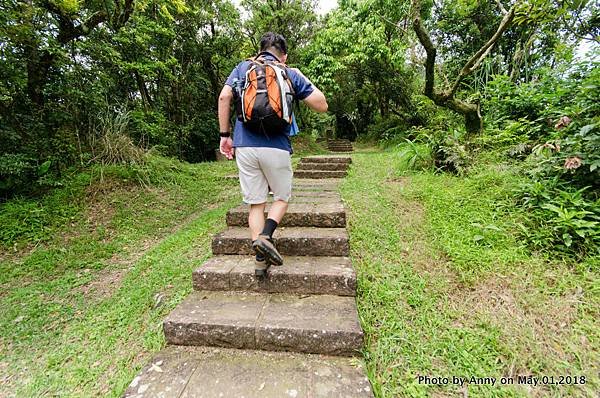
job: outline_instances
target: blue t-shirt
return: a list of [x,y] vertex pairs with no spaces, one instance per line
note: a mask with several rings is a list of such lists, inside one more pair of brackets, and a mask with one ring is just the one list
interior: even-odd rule
[[[234,130],[233,147],[265,147],[276,148],[292,152],[289,126],[282,134],[267,136],[265,133],[253,132],[246,128],[242,122],[236,119]],[[315,89],[308,80],[293,70],[288,69],[288,74],[294,90],[296,99],[302,100],[308,97]],[[245,75],[250,64],[250,61],[243,61],[235,67],[227,79],[225,84],[234,87],[234,80],[237,79],[242,86],[245,84]],[[268,53],[262,53],[265,60],[278,61],[275,57]]]

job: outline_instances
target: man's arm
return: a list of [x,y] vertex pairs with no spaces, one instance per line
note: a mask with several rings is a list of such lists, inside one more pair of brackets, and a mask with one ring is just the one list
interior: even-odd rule
[[325,95],[297,68],[293,68],[291,69],[303,78],[311,85],[313,89],[312,93],[302,100],[308,107],[317,112],[323,113],[328,111],[328,106]]
[[232,87],[228,85],[224,85],[218,99],[218,115],[220,132],[226,132],[231,130],[230,120],[231,112],[231,102],[233,98],[233,94]]
[[[233,93],[232,89],[229,85],[225,85],[220,93],[218,101],[218,115],[220,132],[230,132],[231,130],[230,118],[231,112],[231,102],[233,98]],[[232,146],[233,144],[231,137],[221,137],[220,142],[220,152],[225,155],[229,160],[233,159],[234,150]]]
[[314,90],[307,98],[306,97],[303,101],[308,107],[317,112],[323,113],[328,111],[328,105],[325,97],[323,93],[317,88],[313,84]]

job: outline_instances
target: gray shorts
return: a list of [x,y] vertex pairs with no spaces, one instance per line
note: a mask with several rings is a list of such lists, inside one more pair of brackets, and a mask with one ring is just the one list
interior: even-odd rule
[[244,202],[250,204],[255,204],[266,203],[270,189],[274,195],[273,199],[287,202],[291,199],[292,179],[291,155],[287,150],[265,147],[235,147],[235,153],[236,161],[239,172],[239,178]]

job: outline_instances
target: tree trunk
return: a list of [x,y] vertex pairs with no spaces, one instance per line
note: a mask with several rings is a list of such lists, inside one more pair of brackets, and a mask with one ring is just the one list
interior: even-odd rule
[[435,66],[437,51],[431,40],[429,33],[422,23],[420,12],[421,12],[421,0],[413,0],[413,7],[414,13],[413,28],[420,43],[426,51],[425,72],[425,85],[424,94],[433,101],[436,105],[448,108],[464,116],[466,132],[471,133],[475,133],[483,131],[483,120],[481,116],[479,104],[466,102],[455,98],[455,94],[461,84],[463,79],[477,69],[483,60],[489,53],[495,43],[501,36],[511,23],[515,14],[515,6],[511,7],[508,12],[499,4],[504,16],[496,32],[467,62],[463,67],[451,88],[447,91],[439,93],[435,91]]
[[54,61],[54,56],[46,51],[43,51],[41,56],[36,45],[32,45],[29,49],[27,59],[27,86],[28,96],[32,103],[41,108],[45,103],[44,90],[45,86],[48,80],[48,75],[50,68]]

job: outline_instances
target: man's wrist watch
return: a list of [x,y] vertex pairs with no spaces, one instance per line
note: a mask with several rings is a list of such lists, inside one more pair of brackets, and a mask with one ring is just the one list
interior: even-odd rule
[[231,133],[229,132],[221,132],[219,133],[220,137],[224,137],[226,138],[231,136]]

